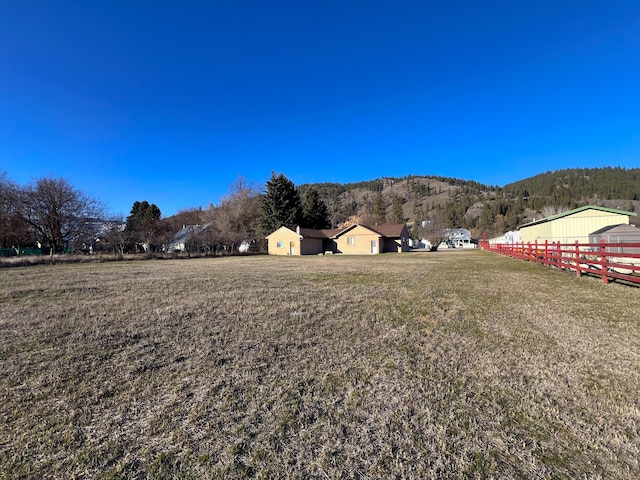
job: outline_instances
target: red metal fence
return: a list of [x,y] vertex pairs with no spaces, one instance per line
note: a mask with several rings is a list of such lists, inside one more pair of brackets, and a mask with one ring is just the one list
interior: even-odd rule
[[600,276],[605,284],[614,279],[636,284],[640,284],[640,243],[608,243],[604,241],[595,244],[583,243],[565,244],[545,241],[544,243],[489,244],[488,242],[481,242],[480,247],[486,250],[527,261],[539,263],[549,267],[575,272],[578,277],[582,274]]

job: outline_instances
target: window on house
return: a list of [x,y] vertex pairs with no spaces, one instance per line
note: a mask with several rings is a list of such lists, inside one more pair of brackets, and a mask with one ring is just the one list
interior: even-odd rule
[[351,236],[349,237],[347,237],[347,244],[350,245],[354,245],[355,243],[355,237]]
[[277,243],[277,248],[283,248],[284,244],[283,242],[279,241]]

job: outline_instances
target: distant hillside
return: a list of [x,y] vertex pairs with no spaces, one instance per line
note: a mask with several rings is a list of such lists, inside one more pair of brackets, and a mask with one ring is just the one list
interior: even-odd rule
[[527,198],[529,208],[538,209],[550,204],[571,207],[586,201],[593,203],[605,201],[625,201],[620,206],[628,205],[628,201],[635,201],[640,200],[640,169],[625,169],[618,167],[608,167],[592,169],[568,169],[548,172],[507,185],[501,190],[515,199],[522,197]]
[[[332,224],[337,225],[354,216],[365,217],[372,214],[378,195],[382,197],[385,209],[389,215],[394,199],[400,198],[405,221],[412,223],[421,210],[425,213],[436,208],[458,201],[463,197],[477,197],[492,189],[477,182],[444,177],[432,176],[408,176],[403,178],[385,177],[369,181],[365,181],[345,184],[331,183],[322,183],[314,184],[332,213]],[[308,185],[301,185],[299,188],[302,194]]]
[[[352,218],[370,218],[381,205],[388,219],[396,214],[400,204],[404,221],[411,225],[437,215],[447,227],[462,227],[470,229],[475,235],[502,233],[534,218],[588,204],[593,204],[632,211],[640,210],[640,169],[624,169],[617,166],[593,169],[567,169],[544,173],[500,187],[486,185],[473,181],[437,176],[410,176],[399,178],[387,177],[366,181],[345,184],[333,183],[315,183],[332,216],[332,224],[338,225]],[[301,193],[310,185],[299,185]]]

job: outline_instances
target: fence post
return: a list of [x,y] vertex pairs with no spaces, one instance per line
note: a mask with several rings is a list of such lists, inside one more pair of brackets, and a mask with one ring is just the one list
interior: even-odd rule
[[544,260],[545,266],[550,267],[549,256],[549,252],[548,239],[545,240],[545,245]]
[[606,256],[606,244],[604,238],[600,240],[600,261],[602,272],[602,279],[604,284],[608,284],[607,270],[608,260]]
[[576,269],[576,277],[580,277],[581,273],[580,256],[579,243],[577,239],[575,242],[575,256],[574,261]]
[[565,245],[564,245],[559,242],[557,244],[557,260],[556,260],[559,269],[564,270],[565,268],[565,255],[564,257],[565,249]]
[[538,241],[537,237],[534,243],[534,248],[533,253],[530,249],[529,255],[529,259],[530,263],[532,261],[536,263],[537,263],[538,242]]

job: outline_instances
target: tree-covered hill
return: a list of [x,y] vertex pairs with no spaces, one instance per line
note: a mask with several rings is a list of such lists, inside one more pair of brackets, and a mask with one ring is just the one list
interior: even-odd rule
[[571,206],[586,200],[594,201],[601,200],[629,200],[634,201],[640,199],[640,169],[626,169],[618,167],[604,167],[606,168],[583,169],[567,169],[544,173],[504,186],[503,191],[512,198],[524,197],[528,199],[528,206],[533,209],[540,208],[550,204],[557,206]]
[[[413,222],[421,210],[425,212],[453,203],[463,198],[474,198],[492,191],[496,188],[473,181],[439,176],[426,176],[411,175],[404,177],[384,177],[373,180],[343,184],[335,183],[321,183],[313,184],[317,189],[330,210],[333,224],[337,225],[354,216],[359,217],[367,217],[372,215],[375,209],[380,207],[380,202],[386,213],[391,213],[394,205],[402,204],[402,215],[407,222]],[[311,185],[306,184],[299,187],[302,192]]]
[[[428,175],[412,175],[400,178],[384,177],[373,180],[343,184],[335,183],[318,183],[314,185],[329,208],[333,225],[339,225],[354,218],[366,221],[404,221],[411,225],[426,219],[436,219],[446,227],[462,227],[470,229],[476,235],[502,233],[530,220],[583,205],[594,204],[633,211],[640,210],[640,169],[626,169],[618,167],[568,169],[543,173],[502,187],[485,185],[475,181]],[[307,184],[298,187],[301,193],[311,185]]]

